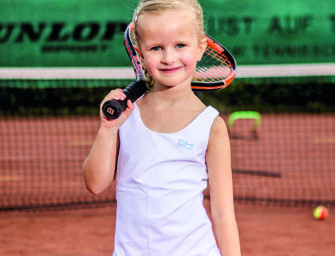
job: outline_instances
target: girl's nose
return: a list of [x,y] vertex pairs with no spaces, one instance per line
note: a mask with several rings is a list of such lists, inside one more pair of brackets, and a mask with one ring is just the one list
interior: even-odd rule
[[175,62],[175,61],[177,57],[176,52],[170,49],[165,49],[162,56],[162,63],[166,64],[170,64],[174,62]]

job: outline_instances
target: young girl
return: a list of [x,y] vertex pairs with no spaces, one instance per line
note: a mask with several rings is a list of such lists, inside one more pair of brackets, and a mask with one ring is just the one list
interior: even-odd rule
[[[229,137],[225,124],[213,107],[206,107],[194,94],[191,89],[191,80],[197,63],[201,58],[207,43],[204,37],[202,11],[196,0],[142,0],[136,10],[133,18],[137,39],[139,53],[153,86],[145,95],[134,104],[129,101],[125,112],[117,120],[108,120],[100,113],[101,125],[91,150],[83,165],[84,175],[88,190],[95,194],[102,192],[110,185],[116,171],[116,191],[117,205],[114,256],[217,256],[221,255],[232,256],[240,255],[239,236],[234,212]],[[211,211],[213,227],[203,205],[203,192],[209,179]],[[110,99],[125,99],[122,89],[111,90],[102,103]]]

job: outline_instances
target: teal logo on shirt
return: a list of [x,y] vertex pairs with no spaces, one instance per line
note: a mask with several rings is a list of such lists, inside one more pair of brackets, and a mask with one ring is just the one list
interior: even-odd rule
[[177,146],[181,148],[183,148],[189,150],[193,150],[193,143],[189,143],[189,142],[183,139],[179,139],[177,143]]

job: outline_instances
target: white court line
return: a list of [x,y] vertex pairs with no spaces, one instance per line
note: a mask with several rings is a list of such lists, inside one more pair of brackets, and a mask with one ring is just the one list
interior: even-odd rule
[[134,72],[131,67],[127,67],[123,68],[0,68],[0,79],[11,79],[15,78],[20,79],[120,79],[135,78]]
[[237,76],[242,78],[247,77],[286,77],[297,76],[295,77],[304,76],[331,76],[335,75],[335,63],[324,63],[322,64],[301,64],[279,65],[270,65],[248,66],[241,66],[237,68]]
[[[134,71],[132,67],[117,67],[113,68],[0,68],[0,79],[135,79]],[[325,63],[321,64],[300,64],[278,65],[242,65],[237,67],[237,78],[260,77],[270,77],[313,76],[331,76],[335,75],[335,63]]]

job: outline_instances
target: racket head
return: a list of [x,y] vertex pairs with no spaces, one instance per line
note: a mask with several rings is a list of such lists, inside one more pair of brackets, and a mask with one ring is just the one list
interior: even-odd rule
[[236,73],[236,62],[232,54],[222,45],[217,41],[207,35],[205,35],[207,42],[207,46],[205,50],[201,60],[197,64],[194,76],[193,77],[191,86],[194,91],[214,91],[222,89],[228,86],[232,82],[235,77]]
[[[207,46],[201,60],[197,64],[195,72],[192,80],[191,87],[193,91],[215,91],[227,87],[233,80],[236,74],[236,61],[230,52],[218,42],[206,34]],[[143,79],[145,75],[145,72],[140,60],[140,57],[135,49],[136,43],[137,45],[133,23],[130,23],[127,28],[124,35],[124,40],[125,48],[130,59],[137,79]]]

